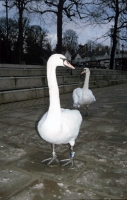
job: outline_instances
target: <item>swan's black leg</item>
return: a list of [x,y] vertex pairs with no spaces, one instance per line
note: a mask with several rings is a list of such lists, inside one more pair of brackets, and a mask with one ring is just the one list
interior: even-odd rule
[[86,105],[86,112],[88,116],[88,111],[89,105]]
[[44,160],[41,162],[47,164],[47,165],[59,163],[59,159],[58,161],[55,151],[55,144],[52,144],[52,157]]
[[[75,152],[73,152],[73,146],[71,146],[70,157],[69,159],[60,160],[61,164],[61,166],[73,167],[74,163],[73,159],[75,154]],[[62,165],[62,163],[63,163],[63,164]]]

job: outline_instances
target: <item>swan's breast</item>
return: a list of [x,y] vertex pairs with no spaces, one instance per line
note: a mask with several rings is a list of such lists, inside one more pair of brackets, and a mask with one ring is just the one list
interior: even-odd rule
[[79,111],[75,110],[63,109],[61,109],[61,123],[59,123],[59,122],[55,124],[51,122],[49,124],[49,120],[46,112],[46,114],[45,114],[39,122],[38,125],[38,130],[41,137],[46,141],[51,143],[58,144],[74,143],[75,140],[78,135],[80,127],[82,121],[82,117]]
[[89,90],[84,90],[82,94],[81,104],[90,104],[94,102],[96,100],[91,90],[87,89]]
[[37,128],[39,133],[43,132],[42,131],[42,128],[45,120],[47,117],[48,112],[46,112],[42,117],[38,123],[38,124]]

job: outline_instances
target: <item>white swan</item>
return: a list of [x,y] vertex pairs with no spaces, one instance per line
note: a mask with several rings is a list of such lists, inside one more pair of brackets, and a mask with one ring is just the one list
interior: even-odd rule
[[73,107],[78,108],[81,106],[84,106],[85,105],[87,109],[87,115],[88,113],[88,109],[89,105],[95,101],[96,101],[95,97],[92,92],[89,88],[89,82],[90,72],[89,68],[84,68],[84,69],[81,74],[86,73],[86,75],[84,83],[83,88],[76,88],[73,92],[72,96],[73,100]]
[[49,59],[47,63],[47,75],[49,91],[50,101],[49,109],[43,116],[40,120],[37,127],[39,133],[43,140],[44,140],[52,144],[53,149],[52,154],[52,158],[47,159],[41,162],[43,162],[48,161],[47,165],[53,163],[53,161],[59,162],[56,155],[55,150],[55,144],[64,144],[68,143],[72,146],[71,147],[70,159],[67,159],[66,163],[63,165],[69,164],[73,165],[73,158],[74,156],[73,147],[75,143],[75,139],[77,138],[82,120],[82,117],[79,111],[77,110],[62,109],[60,105],[59,90],[56,77],[56,67],[59,66],[66,66],[71,68],[74,69],[74,67],[67,61],[66,57],[60,54],[53,54]]

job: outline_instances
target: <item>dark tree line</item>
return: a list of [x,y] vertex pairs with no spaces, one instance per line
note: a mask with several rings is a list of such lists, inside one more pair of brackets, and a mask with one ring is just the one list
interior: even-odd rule
[[[51,54],[51,47],[48,41],[47,36],[48,31],[47,30],[43,30],[40,26],[36,25],[34,25],[30,26],[27,18],[24,18],[23,21],[23,33],[22,35],[23,39],[22,50],[22,54],[21,52],[22,57],[21,61],[24,62],[24,60],[26,64],[39,64],[43,63],[45,55],[50,56]],[[1,18],[0,21],[0,52],[1,62],[7,62],[7,57],[8,59],[8,63],[22,63],[20,62],[19,61],[19,40],[18,27],[18,23],[16,20],[10,19],[8,21],[8,42],[7,40],[6,21],[6,19],[5,18]]]

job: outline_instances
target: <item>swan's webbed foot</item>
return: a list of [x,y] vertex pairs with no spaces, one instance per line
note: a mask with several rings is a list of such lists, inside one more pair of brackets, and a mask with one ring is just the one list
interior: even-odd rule
[[73,157],[74,159],[75,152],[71,151],[70,154],[70,159],[68,159],[60,160],[61,167],[62,166],[68,167],[72,168],[74,166],[74,162]]
[[41,162],[44,164],[51,165],[55,165],[59,163],[59,159],[58,161],[55,151],[55,144],[52,144],[52,151],[53,149],[52,153],[52,157],[44,160]]
[[59,162],[59,160],[58,160],[56,155],[53,155],[53,157],[46,159],[42,161],[43,164],[52,165],[58,164]]
[[71,167],[69,168],[73,167],[74,163],[73,158],[68,159],[60,160],[60,165],[64,167],[64,166],[67,167]]

